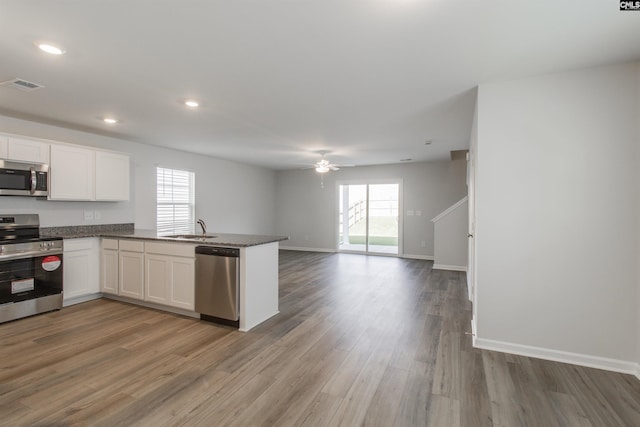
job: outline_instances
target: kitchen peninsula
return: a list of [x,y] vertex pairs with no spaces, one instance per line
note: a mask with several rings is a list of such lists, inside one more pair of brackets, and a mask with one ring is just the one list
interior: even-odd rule
[[195,317],[200,317],[194,308],[194,263],[196,246],[207,246],[233,248],[239,248],[239,331],[247,331],[278,313],[278,242],[289,239],[284,236],[277,236],[213,233],[208,237],[189,235],[178,237],[158,236],[155,230],[134,229],[132,224],[114,226],[72,227],[55,227],[42,229],[42,234],[63,237],[66,246],[79,239],[87,238],[91,239],[100,238],[100,292],[102,296],[175,312]]

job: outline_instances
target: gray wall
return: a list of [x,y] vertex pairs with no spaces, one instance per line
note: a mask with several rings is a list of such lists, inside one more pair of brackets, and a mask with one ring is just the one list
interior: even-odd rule
[[[275,172],[267,169],[169,149],[52,126],[0,116],[0,131],[129,153],[131,157],[131,200],[127,202],[66,202],[41,200],[19,197],[0,197],[0,213],[39,213],[42,226],[83,225],[134,222],[137,228],[155,229],[156,189],[156,166],[188,170],[195,172],[196,208],[196,218],[203,218],[207,223],[210,232],[273,234],[275,230]],[[101,212],[101,220],[84,221],[84,210],[97,210]]]
[[[431,219],[466,195],[466,163],[463,159],[453,162],[447,161],[345,168],[338,171],[327,173],[324,178],[324,189],[320,185],[320,175],[313,170],[297,170],[281,171],[277,173],[276,184],[277,215],[276,228],[277,233],[290,236],[291,240],[281,246],[332,251],[336,249],[337,221],[337,182],[342,182],[372,180],[401,179],[403,183],[403,206],[401,210],[404,214],[404,230],[403,234],[404,254],[425,257],[433,257],[433,224]],[[423,216],[406,216],[407,210],[422,210]],[[425,246],[420,245],[424,240]]]
[[435,255],[434,264],[434,268],[454,270],[466,271],[467,267],[468,249],[468,203],[465,201],[434,222],[434,249]]
[[639,276],[638,272],[639,200],[639,157],[640,135],[638,125],[640,64],[632,63],[549,75],[509,82],[480,85],[478,100],[477,189],[476,197],[477,291],[477,341],[481,346],[626,370],[637,360]]

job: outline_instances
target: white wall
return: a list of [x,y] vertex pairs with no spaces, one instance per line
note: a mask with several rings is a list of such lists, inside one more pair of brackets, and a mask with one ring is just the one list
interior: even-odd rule
[[469,210],[468,215],[469,221],[468,232],[472,235],[468,240],[468,261],[467,282],[469,298],[472,302],[472,329],[473,333],[472,338],[474,345],[476,337],[475,333],[476,329],[475,325],[475,321],[477,314],[476,294],[477,272],[476,263],[477,255],[476,238],[477,230],[475,229],[476,217],[476,194],[477,182],[476,178],[477,162],[478,135],[477,122],[478,118],[477,99],[474,114],[470,138],[469,158],[467,175],[468,189],[468,206]]
[[434,269],[442,269],[449,270],[466,271],[467,267],[468,247],[468,240],[467,236],[468,228],[468,205],[466,197],[459,202],[449,208],[444,212],[434,219]]
[[[313,170],[297,170],[281,171],[277,173],[277,217],[276,230],[277,234],[288,235],[292,239],[281,246],[328,250],[336,250],[337,222],[337,182],[390,179],[401,179],[403,183],[403,194],[404,230],[403,234],[404,254],[433,257],[433,223],[429,220],[466,195],[466,161],[460,160],[452,162],[415,163],[347,168],[327,173],[324,178],[324,188],[320,188],[320,176]],[[406,216],[406,210],[422,210],[423,216]]]
[[[640,216],[638,216],[638,252],[639,258],[637,258],[638,277],[637,300],[637,307],[636,311],[637,315],[637,326],[636,335],[637,339],[636,370],[636,376],[640,379]],[[636,122],[638,139],[640,140],[640,65],[637,70],[637,114]],[[638,202],[640,205],[640,180],[637,187],[638,191]],[[640,149],[638,149],[638,156],[635,163],[640,164]],[[640,211],[640,206],[638,208]]]
[[639,184],[638,149],[640,142],[638,130],[638,62],[550,75],[509,82],[483,85],[479,87],[476,209],[477,279],[477,342],[479,346],[503,349],[619,369],[628,369],[637,358],[638,318],[638,188]]
[[[130,153],[131,159],[131,201],[110,203],[98,202],[58,202],[19,197],[0,197],[0,213],[39,213],[42,226],[84,225],[134,222],[137,228],[155,229],[156,187],[156,166],[194,171],[196,178],[196,218],[204,218],[210,232],[273,234],[275,227],[275,172],[266,169],[194,154],[137,143],[8,117],[0,116],[0,131]],[[83,221],[83,210],[99,210],[102,217],[100,221]]]

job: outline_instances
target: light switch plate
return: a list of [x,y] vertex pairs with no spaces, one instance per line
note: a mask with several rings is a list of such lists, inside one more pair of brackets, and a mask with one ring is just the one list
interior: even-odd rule
[[407,210],[407,213],[406,211],[407,216],[414,216],[414,211],[412,210]]
[[94,214],[94,219],[96,220],[100,220],[101,218],[101,212],[99,211],[95,211]]

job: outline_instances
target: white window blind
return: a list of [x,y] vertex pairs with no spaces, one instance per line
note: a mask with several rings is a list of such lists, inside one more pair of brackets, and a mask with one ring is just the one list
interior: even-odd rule
[[157,167],[157,231],[158,235],[182,234],[192,234],[194,229],[195,213],[195,199],[194,184],[195,178],[193,172]]

